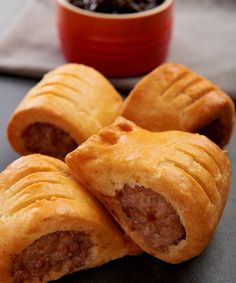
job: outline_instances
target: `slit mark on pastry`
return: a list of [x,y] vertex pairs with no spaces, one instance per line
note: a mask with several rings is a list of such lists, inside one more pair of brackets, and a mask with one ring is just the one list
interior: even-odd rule
[[171,82],[167,88],[161,93],[160,92],[160,96],[165,96],[166,94],[167,92],[168,94],[169,89],[171,89],[173,85],[174,85],[179,81],[181,80],[188,75],[189,75],[189,71],[185,71],[181,73],[172,81]]
[[82,77],[79,76],[73,73],[70,73],[61,71],[60,73],[56,72],[58,73],[50,73],[53,75],[57,75],[59,74],[65,76],[69,78],[73,78],[76,79],[81,82],[85,84],[89,87],[92,88],[90,87],[94,87],[93,83],[91,81],[91,83],[87,80]]
[[78,92],[78,88],[77,90],[76,88],[71,86],[72,85],[69,85],[64,82],[58,82],[54,81],[56,82],[48,82],[42,83],[42,84],[38,86],[38,90],[42,90],[43,92],[44,87],[52,87],[56,86],[57,88],[57,86],[66,88],[77,93]]
[[[198,83],[201,83],[202,79],[202,78],[194,76],[192,82],[189,83],[183,91],[183,92],[190,88]],[[191,75],[193,75],[192,73]],[[193,98],[192,96],[191,98]]]
[[[177,147],[178,151],[180,151],[187,155],[188,155],[195,161],[203,168],[204,168],[206,172],[207,172],[211,175],[211,179],[214,180],[216,176],[215,176],[209,168],[209,167],[206,166],[198,157],[198,156],[187,150],[182,148]],[[218,187],[217,184],[216,182],[216,187]],[[199,154],[203,154],[201,153],[199,152]]]
[[[168,159],[167,160],[167,161],[172,162],[174,162],[173,163],[175,167],[180,169],[197,183],[202,190],[206,195],[211,205],[214,205],[215,202],[211,195],[211,193],[208,188],[208,184],[205,184],[205,183],[198,175],[193,173],[194,169],[192,171],[190,167],[185,167],[182,163],[172,159],[172,158]],[[197,163],[194,164],[199,166],[200,169],[200,165]],[[214,186],[215,184],[213,180]],[[204,168],[203,170],[205,170]]]
[[[40,161],[35,167],[30,164],[21,167],[17,164],[22,160],[19,159],[15,161],[14,166],[18,166],[18,171],[14,173],[14,178],[8,178],[4,188],[3,191],[7,191],[11,190],[12,187],[17,186],[17,184],[27,179],[28,178],[33,179],[31,178],[35,175],[40,176],[45,174],[50,175],[51,173],[53,174],[59,171],[62,174],[67,176],[68,172],[64,166],[63,167],[61,163],[50,162],[52,161],[48,158],[49,157],[44,155],[40,155]],[[4,174],[8,174],[8,170],[12,170],[11,166],[8,166],[6,171],[5,169]],[[3,171],[0,176],[2,175],[3,177]]]
[[56,167],[55,169],[51,168],[50,169],[46,167],[46,165],[45,164],[44,168],[42,168],[33,170],[32,169],[30,173],[26,171],[25,170],[25,174],[19,174],[19,176],[15,176],[17,177],[12,180],[13,181],[8,182],[7,186],[3,189],[4,193],[6,191],[10,192],[9,191],[26,177],[30,176],[37,172],[38,173],[51,172],[55,172],[57,171]]
[[221,195],[222,193],[221,187],[222,185],[222,181],[221,181],[223,174],[220,169],[219,165],[217,163],[207,151],[200,147],[195,145],[192,145],[187,148],[189,149],[183,148],[183,146],[177,148],[183,150],[194,156],[194,157],[198,162],[199,163],[210,172],[212,176],[215,180],[216,185],[218,190]]
[[[59,92],[57,91],[51,91],[47,92],[42,92],[36,93],[38,92],[34,92],[30,93],[33,94],[28,98],[30,99],[40,97],[44,97],[44,94],[48,99],[48,97],[54,99],[56,98],[57,100],[60,99],[64,100],[65,101],[70,103],[73,108],[75,108],[75,104],[79,102],[79,100],[77,99],[72,99],[72,97],[65,96]],[[85,114],[88,116],[92,116],[91,117],[92,120],[94,118],[92,114],[93,114],[93,111],[89,112],[85,109],[78,105],[76,110]],[[99,121],[95,121],[95,123],[99,124]],[[79,95],[79,91],[78,93],[75,95]]]
[[38,91],[36,92],[32,92],[31,95],[31,99],[39,97],[50,97],[58,99],[59,98],[64,100],[68,102],[73,105],[74,105],[76,101],[70,97],[63,94],[59,92],[51,90],[47,90],[47,91],[40,90],[38,93]]
[[36,90],[38,90],[49,87],[53,89],[64,88],[66,94],[67,90],[72,91],[73,91],[78,94],[77,95],[72,97],[81,96],[77,93],[82,91],[83,93],[88,95],[94,91],[92,87],[81,80],[78,80],[77,78],[63,74],[59,73],[55,73],[51,72],[45,76],[44,77],[36,86]]
[[[85,95],[85,93],[81,93],[81,91],[79,89],[73,88],[59,81],[58,83],[55,82],[49,85],[46,84],[38,86],[37,87],[36,89],[31,90],[31,98],[39,96],[46,95],[46,96],[49,94],[54,95],[57,97],[61,97],[66,99],[71,102],[76,106],[79,107],[76,105],[80,102],[81,96]],[[80,106],[80,108],[83,108],[85,112],[89,115],[91,113],[87,111],[85,111],[87,110]],[[86,95],[88,95],[87,92]]]
[[[183,146],[181,145],[177,146],[177,149],[180,150],[185,151],[194,157],[197,161],[199,163],[203,166],[207,168],[206,165],[209,165],[210,162],[210,167],[208,167],[208,170],[212,175],[213,176],[217,175],[222,175],[222,174],[218,165],[216,162],[208,152],[202,148],[193,144],[191,145],[189,145],[187,149]],[[200,156],[202,157],[205,163],[204,164],[200,158],[199,158]],[[209,168],[212,167],[213,165],[213,169],[211,169]],[[213,172],[216,172],[215,175],[214,174]],[[209,159],[209,163],[208,161]]]
[[14,283],[22,283],[26,281],[34,281],[37,277],[41,281],[46,274],[56,271],[61,270],[65,265],[70,273],[86,265],[93,244],[88,234],[81,232],[70,230],[72,231],[59,231],[43,236],[34,242],[14,258],[12,268],[12,275],[14,279]]
[[217,166],[222,176],[224,175],[223,172],[221,165],[221,164],[214,155],[208,148],[207,146],[205,147],[199,145],[194,143],[192,143],[191,146],[193,146],[197,148],[198,148],[203,151],[210,156]]
[[[57,174],[57,172],[52,172],[48,171],[48,172],[41,174],[41,172],[38,172],[33,175],[31,174],[21,180],[17,182],[13,185],[5,192],[7,196],[8,203],[17,203],[21,201],[21,199],[25,200],[30,199],[32,190],[34,190],[34,196],[40,195],[40,198],[45,192],[49,195],[54,195],[54,192],[58,194],[63,193],[64,196],[69,197],[70,195],[70,188],[68,188],[66,192],[63,190],[65,180],[66,181],[67,177],[61,174]],[[38,175],[38,178],[34,177]],[[57,187],[57,189],[54,188]]]
[[42,87],[46,85],[60,84],[61,85],[67,86],[72,89],[78,92],[78,88],[81,89],[80,86],[84,86],[82,88],[86,93],[90,93],[88,92],[93,91],[92,85],[90,85],[87,83],[83,81],[78,79],[77,77],[71,76],[67,74],[59,73],[50,73],[44,77],[42,81],[38,83],[37,87],[41,88]]
[[141,187],[139,186],[131,187],[126,184],[123,189],[118,192],[118,196],[123,210],[127,216],[127,220],[132,230],[136,230],[148,244],[151,248],[158,249],[167,249],[169,246],[178,244],[182,240],[186,238],[186,234],[185,229],[177,213],[170,203],[161,195],[147,188]]
[[180,164],[182,163],[177,163],[174,161],[170,159],[171,160],[166,160],[172,163],[173,165],[174,166],[184,174],[194,181],[198,186],[206,197],[212,206],[213,203],[212,203],[210,198],[208,194],[204,188],[206,186],[200,181],[199,183],[199,178],[197,178],[191,174],[192,173],[187,171],[189,170],[185,170],[187,169]]
[[[195,106],[199,101],[201,99],[205,96],[209,95],[211,93],[217,88],[213,87],[210,87],[209,85],[209,87],[205,89],[198,93],[197,92],[196,99],[194,96],[193,103],[190,104],[183,108],[183,112],[187,112],[189,109],[190,108]],[[193,96],[194,95],[190,96],[193,97]]]
[[10,207],[8,207],[8,215],[12,216],[13,215],[20,212],[20,211],[24,209],[29,208],[34,205],[41,202],[41,201],[45,201],[49,202],[61,199],[62,200],[73,200],[72,198],[65,196],[62,194],[58,194],[50,195],[45,193],[45,195],[33,197],[24,201],[20,201],[19,203],[14,206]]
[[24,144],[25,149],[29,152],[34,153],[39,153],[44,154],[62,159],[66,156],[67,153],[75,149],[78,145],[72,137],[67,133],[61,129],[53,125],[48,123],[43,123],[37,122],[28,126],[24,131],[22,135],[22,139]]
[[213,86],[209,86],[207,87],[199,92],[200,93],[193,94],[189,96],[194,100],[192,101],[197,101],[199,99],[203,97],[203,96],[208,94],[214,90],[215,90],[215,87]]
[[[193,169],[192,166],[186,167],[185,171],[189,173],[189,175],[193,176],[195,180],[199,183],[206,193],[212,205],[217,205],[218,202],[220,198],[220,194],[218,188],[216,180],[216,176],[215,176],[210,172],[206,166],[205,166],[200,162],[190,153],[183,150],[178,149],[178,152],[181,152],[193,160]],[[195,170],[197,173],[193,174],[195,173],[191,172]]]
[[[185,103],[184,108],[185,109],[186,109],[194,103],[203,96],[208,94],[209,93],[213,90],[214,90],[214,87],[209,86],[202,90],[198,93],[192,94],[190,95],[188,92],[188,88],[192,86],[196,83],[199,82],[201,83],[202,81],[202,79],[198,78],[196,78],[194,82],[184,90],[185,92],[186,93],[181,93],[179,94],[184,94],[189,97],[190,101],[189,103]],[[178,96],[173,100],[177,102]]]
[[[179,80],[170,87],[168,92],[166,92],[165,99],[167,99],[170,101],[171,101],[175,102],[177,98],[181,95],[185,94],[185,91],[200,80],[197,78],[190,73],[189,73],[185,76],[180,80]],[[192,98],[190,97],[189,97],[190,99]]]
[[[206,172],[210,175],[213,180],[214,180],[214,177],[207,167],[202,163],[198,160],[197,156],[196,156],[190,152],[184,149],[177,147],[176,146],[177,151],[181,153],[187,157],[188,157],[193,161],[193,165],[198,167]],[[188,168],[190,167],[185,167]]]
[[[26,180],[22,179],[21,182],[19,181],[7,189],[7,194],[9,198],[10,202],[15,199],[18,201],[22,194],[23,196],[27,190],[29,190],[28,194],[30,194],[30,190],[32,189],[32,186],[44,184],[46,188],[46,186],[52,184],[62,185],[63,184],[55,180],[53,180],[50,178],[47,179],[46,177],[41,175],[40,177],[45,178],[42,180],[38,179],[33,179],[31,174],[29,178],[29,175]],[[29,180],[30,177],[32,180]],[[46,172],[49,173],[49,172],[50,171]],[[39,174],[39,172],[36,173]],[[52,176],[52,174],[49,175]]]

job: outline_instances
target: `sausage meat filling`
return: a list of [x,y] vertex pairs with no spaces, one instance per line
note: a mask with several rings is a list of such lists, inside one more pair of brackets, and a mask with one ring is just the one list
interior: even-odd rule
[[226,135],[224,126],[219,119],[215,119],[217,120],[214,120],[210,123],[204,127],[199,130],[198,133],[206,136],[220,147],[224,146],[225,135]]
[[75,142],[69,134],[65,132],[61,129],[55,126],[48,123],[37,122],[27,127],[22,136],[25,149],[32,153],[39,153],[47,155],[61,159],[64,159],[67,154],[72,151],[79,145]]
[[50,272],[60,272],[63,267],[67,267],[68,272],[72,272],[81,267],[86,265],[87,260],[92,243],[89,235],[83,232],[71,231],[59,231],[43,236],[27,247],[18,255],[13,259],[12,274],[15,283],[31,282],[34,279],[42,280],[44,276]]
[[177,244],[186,237],[185,229],[181,222],[179,217],[172,205],[161,195],[149,189],[142,187],[135,186],[133,189],[126,184],[118,194],[122,208],[126,215],[128,223],[132,230],[136,230],[150,247],[156,249],[166,249],[168,246]]

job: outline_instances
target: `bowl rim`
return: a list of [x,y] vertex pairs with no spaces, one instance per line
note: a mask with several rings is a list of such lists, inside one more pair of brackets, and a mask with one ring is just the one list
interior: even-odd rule
[[85,10],[81,8],[77,7],[69,2],[68,0],[57,0],[58,4],[63,7],[69,10],[78,14],[83,14],[83,15],[95,18],[123,20],[124,19],[132,19],[141,18],[157,14],[165,10],[171,6],[175,0],[166,0],[160,5],[154,8],[145,11],[133,13],[121,14],[112,14],[96,12]]

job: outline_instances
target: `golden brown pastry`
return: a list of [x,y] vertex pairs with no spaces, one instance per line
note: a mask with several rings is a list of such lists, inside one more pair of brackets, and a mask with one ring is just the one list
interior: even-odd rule
[[58,278],[68,273],[100,265],[113,259],[129,254],[136,254],[140,249],[124,235],[105,211],[95,199],[74,180],[65,164],[54,158],[36,154],[23,157],[14,162],[0,174],[0,279],[1,283],[47,282]]
[[130,237],[145,251],[158,258],[170,263],[178,263],[184,261],[200,254],[208,244],[220,219],[227,198],[230,181],[230,164],[224,151],[206,137],[198,134],[176,131],[154,133],[140,128],[131,122],[123,118],[118,118],[114,124],[101,130],[98,135],[93,136],[66,157],[66,162],[75,174],[105,206]]
[[148,130],[153,131],[179,130],[196,133],[204,134],[221,147],[225,146],[229,141],[233,128],[235,112],[233,103],[229,96],[228,96],[214,84],[182,65],[169,63],[162,65],[146,76],[139,82],[131,92],[125,102],[122,115],[128,119],[134,122],[141,127]]
[[121,110],[122,104],[122,98],[104,76],[92,68],[83,65],[73,64],[68,64],[60,67],[45,75],[41,82],[31,89],[22,101],[9,121],[8,130],[8,139],[14,149],[19,153],[23,155],[34,153],[40,153],[63,159],[67,153],[71,151],[93,134],[97,133],[101,128],[112,123]]

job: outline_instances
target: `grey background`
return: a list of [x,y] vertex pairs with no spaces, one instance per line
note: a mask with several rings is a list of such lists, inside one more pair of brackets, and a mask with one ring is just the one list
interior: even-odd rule
[[21,8],[22,10],[22,5],[27,1],[25,0],[15,0],[11,1],[7,0],[0,0],[0,34],[11,24],[14,19],[14,18],[19,12]]
[[[64,283],[74,283],[78,282],[85,283],[123,282],[132,283],[151,282],[202,283],[232,283],[236,282],[236,267],[235,263],[236,253],[236,179],[235,175],[236,155],[236,134],[235,132],[231,143],[228,148],[229,152],[229,156],[232,162],[232,181],[231,190],[228,203],[223,216],[214,236],[209,246],[201,256],[180,265],[169,265],[164,263],[145,254],[135,257],[127,257],[112,262],[98,268],[80,272],[72,276],[65,277],[57,282]],[[36,81],[24,78],[0,75],[0,170],[2,170],[11,162],[19,156],[9,147],[5,134],[7,122],[12,112],[29,88],[33,86]],[[0,36],[12,22],[21,8],[21,4],[26,2],[23,0],[0,0]]]

